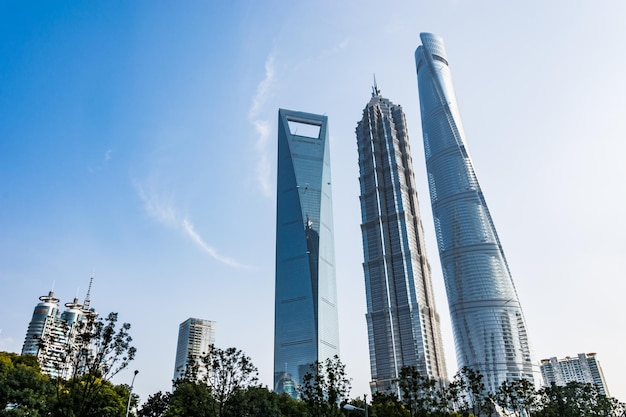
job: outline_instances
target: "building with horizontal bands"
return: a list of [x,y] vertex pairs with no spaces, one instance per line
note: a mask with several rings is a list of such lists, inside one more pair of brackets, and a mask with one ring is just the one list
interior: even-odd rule
[[560,359],[554,357],[540,361],[540,369],[544,385],[549,387],[552,383],[560,386],[564,386],[571,382],[587,383],[594,384],[602,394],[609,396],[609,391],[599,362],[596,357],[596,353],[581,353],[574,357],[567,357]]
[[193,361],[193,365],[198,367],[196,377],[200,378],[206,374],[207,370],[204,365],[199,359],[209,353],[210,346],[215,344],[217,322],[198,318],[189,318],[179,325],[178,339],[173,379],[175,381],[183,377],[191,361]]

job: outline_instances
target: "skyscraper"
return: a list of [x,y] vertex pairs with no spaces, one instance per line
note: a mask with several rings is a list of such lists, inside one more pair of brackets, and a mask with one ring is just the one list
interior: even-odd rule
[[610,394],[599,362],[596,358],[596,353],[581,353],[574,357],[566,357],[562,359],[558,359],[555,357],[541,360],[540,366],[541,372],[543,378],[544,386],[549,386],[553,383],[559,386],[564,386],[571,382],[587,383],[596,385],[600,393],[607,396]]
[[359,158],[363,245],[365,282],[367,302],[367,321],[372,379],[375,390],[397,392],[396,380],[402,367],[413,365],[424,377],[447,380],[447,376],[439,320],[435,307],[429,263],[426,257],[424,235],[419,210],[406,121],[401,107],[382,97],[378,88],[374,86],[372,96],[356,129]]
[[424,145],[431,201],[441,263],[447,292],[459,367],[467,366],[482,373],[487,390],[494,391],[504,380],[526,379],[535,380],[525,321],[505,256],[467,149],[466,141],[456,100],[446,53],[442,39],[434,34],[421,33],[422,44],[415,52]]
[[[180,324],[179,329],[173,381],[183,377],[187,368],[190,358],[195,361],[209,352],[209,346],[215,344],[216,326],[216,322],[197,318],[189,318]],[[203,367],[201,362],[196,362],[199,367],[198,372],[198,376],[203,376],[207,370]]]
[[274,391],[287,392],[296,397],[297,387],[314,362],[330,358],[339,353],[331,188],[327,117],[319,115],[280,109],[278,124],[278,154],[276,240],[275,325],[274,366]]

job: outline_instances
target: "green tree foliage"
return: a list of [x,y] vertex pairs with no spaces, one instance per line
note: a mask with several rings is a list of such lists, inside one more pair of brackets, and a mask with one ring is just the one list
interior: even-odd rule
[[458,371],[450,385],[448,392],[450,398],[456,406],[455,410],[460,412],[463,415],[473,415],[477,417],[490,415],[492,411],[491,402],[486,392],[484,383],[482,382],[483,376],[480,372],[465,366]]
[[504,409],[509,411],[511,416],[522,417],[533,415],[537,410],[539,403],[539,399],[533,383],[526,379],[511,381],[504,381],[499,388],[494,397],[495,402]]
[[[105,318],[99,318],[94,314],[89,314],[84,321],[78,322],[77,327],[68,330],[76,333],[69,340],[64,353],[65,365],[69,364],[71,374],[68,379],[55,378],[56,402],[54,409],[55,416],[66,417],[81,417],[124,416],[130,392],[126,386],[115,386],[108,381],[127,366],[135,358],[136,350],[131,344],[132,338],[129,333],[130,324],[124,323],[117,330],[118,313],[111,313]],[[43,346],[47,340],[41,340]]]
[[[224,417],[232,414],[232,409],[236,407],[244,392],[249,389],[258,387],[258,370],[249,357],[245,355],[242,351],[235,348],[228,348],[223,350],[211,345],[207,354],[197,358],[190,357],[188,365],[183,378],[175,382],[175,390],[170,400],[170,407],[166,416],[204,415],[214,417]],[[185,395],[188,390],[198,390],[201,403],[191,403],[183,401],[179,405],[178,397],[183,394],[178,392],[183,386]],[[191,407],[192,409],[185,411],[185,407]],[[208,409],[200,410],[201,406]]]
[[228,411],[233,405],[232,399],[243,390],[249,387],[254,387],[259,386],[258,379],[258,370],[249,357],[245,355],[242,351],[233,347],[223,350],[211,345],[207,354],[200,359],[208,371],[205,375],[203,381],[208,385],[217,407],[215,417],[221,417],[226,415]]
[[96,375],[103,380],[107,381],[129,365],[136,355],[136,348],[131,346],[132,338],[128,332],[131,326],[129,323],[123,323],[120,328],[116,330],[118,314],[112,312],[104,319],[98,318],[94,315],[88,315],[87,319],[79,324],[74,343],[68,347],[68,358],[73,364],[73,377],[85,375]]
[[591,384],[583,384],[575,382],[571,382],[564,386],[550,385],[552,386],[542,388],[539,392],[540,402],[540,410],[536,413],[531,415],[538,417],[598,417],[602,416],[611,417],[623,417],[626,413],[626,405],[612,398],[602,395],[597,388],[597,387]]
[[302,400],[307,406],[311,415],[319,417],[334,417],[342,415],[340,405],[341,401],[348,398],[351,386],[351,380],[346,376],[345,367],[336,354],[333,358],[329,358],[321,363],[317,361],[311,365],[310,370],[303,378],[302,384],[299,388],[300,396]]
[[396,394],[381,392],[377,392],[373,394],[370,416],[375,417],[409,417],[410,415],[409,411],[398,398]]
[[294,399],[286,393],[277,393],[270,391],[265,387],[254,386],[238,393],[233,400],[233,406],[229,408],[228,414],[223,417],[255,417],[259,416],[268,417],[309,417],[307,410],[303,402]]
[[47,376],[41,374],[36,357],[28,355],[22,356],[14,353],[0,352],[0,416],[32,416],[36,417],[47,415],[47,411],[54,394],[54,389]]
[[150,396],[142,406],[137,413],[138,417],[164,417],[169,407],[170,399],[172,394],[168,392],[164,393],[160,391]]
[[420,374],[415,366],[405,366],[401,368],[398,384],[402,394],[402,401],[409,411],[411,417],[415,416],[419,417],[428,416],[435,412],[439,411],[440,400],[438,400],[439,390],[438,384],[436,380],[425,377]]
[[211,394],[209,387],[205,384],[186,380],[178,380],[175,385],[175,389],[169,400],[169,405],[168,410],[164,413],[165,417],[218,417],[215,413],[216,408],[214,399]]

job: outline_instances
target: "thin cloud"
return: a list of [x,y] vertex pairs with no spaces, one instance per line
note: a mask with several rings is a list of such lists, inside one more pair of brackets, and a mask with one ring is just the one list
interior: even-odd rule
[[212,257],[218,261],[230,266],[239,268],[246,267],[235,260],[231,258],[220,255],[214,248],[207,244],[195,230],[194,226],[192,224],[188,219],[184,219],[182,223],[183,229],[189,238],[194,242],[202,249]]
[[320,58],[328,55],[332,55],[340,52],[348,47],[350,43],[350,38],[345,38],[337,44],[328,49],[323,50],[320,54]]
[[148,189],[144,188],[137,180],[134,185],[143,204],[144,209],[148,216],[169,227],[174,227],[179,223],[176,212],[171,203],[173,197],[172,195],[166,196],[158,192],[151,187]]
[[239,268],[246,268],[248,267],[231,258],[222,255],[202,238],[195,229],[193,225],[187,218],[181,219],[172,203],[173,196],[160,193],[153,187],[146,188],[140,183],[135,181],[134,185],[143,204],[143,207],[147,215],[165,226],[180,230],[195,244],[214,259],[229,266]]
[[265,78],[258,84],[255,96],[253,97],[251,106],[248,113],[248,117],[249,121],[253,126],[258,136],[255,144],[255,148],[257,153],[256,177],[263,195],[271,198],[273,190],[271,185],[270,176],[271,171],[268,144],[271,130],[269,121],[264,119],[260,115],[261,111],[270,96],[275,76],[274,58],[274,54],[270,53],[265,62]]
[[88,172],[92,174],[101,170],[107,165],[109,160],[111,160],[113,151],[112,149],[108,149],[105,153],[101,164],[93,166],[91,165],[87,167]]

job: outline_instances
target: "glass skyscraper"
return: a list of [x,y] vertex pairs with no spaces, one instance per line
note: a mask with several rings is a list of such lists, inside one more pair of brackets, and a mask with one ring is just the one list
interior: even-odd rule
[[359,158],[364,268],[367,303],[367,321],[373,390],[399,393],[396,383],[402,366],[415,366],[422,376],[439,380],[447,380],[447,376],[438,315],[435,308],[430,269],[425,250],[424,234],[420,217],[406,121],[401,107],[382,97],[378,88],[374,86],[371,99],[365,108],[356,129]]
[[278,124],[278,155],[276,239],[275,326],[274,364],[274,390],[296,396],[298,386],[315,361],[321,362],[338,354],[339,350],[331,190],[330,164],[329,155],[327,117],[319,115],[280,109]]
[[526,379],[534,381],[534,374],[525,321],[505,256],[470,158],[453,87],[446,51],[441,37],[428,33],[421,33],[422,44],[415,53],[424,145],[429,186],[440,257],[446,287],[459,367],[467,366],[482,373],[487,390],[494,391],[504,380]]

